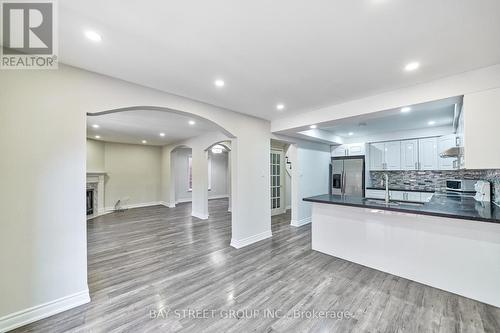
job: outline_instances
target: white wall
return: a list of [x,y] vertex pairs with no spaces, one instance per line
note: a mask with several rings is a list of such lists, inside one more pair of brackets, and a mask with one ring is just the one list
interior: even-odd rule
[[161,147],[105,142],[105,170],[107,174],[105,182],[105,205],[106,209],[112,209],[119,199],[126,205],[134,205],[155,204],[160,201],[161,171]]
[[160,203],[161,175],[161,147],[129,144],[114,143],[87,139],[87,172],[97,171],[106,172],[105,183],[105,210],[112,210],[117,201],[121,200],[124,205],[128,206],[154,204]]
[[87,172],[101,172],[105,170],[105,165],[104,167],[105,160],[104,155],[105,151],[104,146],[104,142],[90,139],[87,139],[86,143],[87,155],[87,164],[86,166]]
[[[40,311],[45,311],[47,302],[56,302],[57,310],[61,311],[59,300],[66,297],[69,307],[84,303],[88,299],[85,189],[86,185],[86,114],[80,107],[79,84],[74,75],[64,75],[52,70],[30,70],[26,71],[3,71],[0,75],[0,171],[2,177],[2,190],[0,194],[0,268],[0,332],[31,319],[32,307],[42,306]],[[7,316],[22,310],[29,311],[23,315]]]
[[176,149],[172,154],[174,168],[175,196],[175,201],[180,202],[191,201],[192,197],[192,193],[189,189],[188,178],[188,159],[192,153],[191,149],[185,148]]
[[[208,192],[208,199],[215,198],[225,197],[229,195],[228,183],[228,153],[214,154],[209,152],[211,168],[211,186]],[[175,184],[175,192],[176,202],[182,202],[191,201],[192,197],[192,191],[189,191],[188,176],[188,159],[192,152],[190,148],[179,148],[173,151],[174,161],[173,161],[175,170],[174,174]]]
[[228,153],[224,152],[219,154],[214,154],[209,151],[209,155],[211,160],[211,187],[208,196],[210,198],[215,198],[227,196],[229,195],[228,182]]
[[[185,98],[60,64],[59,70],[31,71],[1,71],[0,83],[0,174],[9,176],[2,180],[3,190],[0,195],[2,218],[0,238],[0,265],[2,269],[0,292],[4,301],[0,302],[0,325],[4,325],[9,314],[9,323],[19,323],[20,317],[12,314],[51,302],[58,312],[61,298],[66,297],[66,306],[71,307],[86,300],[73,295],[87,294],[85,187],[86,183],[86,114],[130,106],[154,106],[192,114],[194,119],[201,117],[217,123],[236,137],[232,155],[232,238],[256,240],[265,235],[270,236],[269,157],[270,122],[262,120]],[[43,317],[49,314],[42,308],[38,313]],[[164,185],[167,169],[162,174],[162,190]],[[162,156],[162,162],[170,157]]]
[[298,206],[297,215],[292,222],[293,225],[301,225],[310,222],[312,206],[310,202],[304,202],[302,199],[307,197],[324,194],[328,194],[329,180],[329,167],[331,160],[330,146],[323,144],[319,144],[313,143],[301,142],[297,144],[297,176],[298,188]]

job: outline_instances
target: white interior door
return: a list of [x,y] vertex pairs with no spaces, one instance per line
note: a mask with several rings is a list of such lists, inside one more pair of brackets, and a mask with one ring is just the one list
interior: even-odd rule
[[284,183],[283,172],[284,161],[283,160],[283,151],[271,150],[270,157],[270,175],[271,185],[270,189],[271,193],[271,215],[281,214],[285,212],[284,201],[284,193],[282,184]]

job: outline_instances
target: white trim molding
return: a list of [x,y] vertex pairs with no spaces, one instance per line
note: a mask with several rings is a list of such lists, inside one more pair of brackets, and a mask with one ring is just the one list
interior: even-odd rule
[[5,316],[0,318],[0,332],[5,332],[51,316],[90,302],[89,290],[87,288],[86,290],[70,295],[17,312]]
[[171,208],[175,208],[176,206],[175,202],[173,203],[168,203],[164,201],[161,201],[160,204],[166,207]]
[[[148,207],[152,206],[165,205],[160,201],[156,202],[152,202],[135,204],[127,205],[122,208],[126,209],[130,209]],[[105,208],[105,213],[115,212],[115,208],[112,206]]]
[[205,220],[209,218],[209,215],[207,214],[203,214],[192,211],[192,216],[200,219]]
[[265,239],[273,237],[272,236],[272,232],[273,231],[269,230],[262,233],[258,234],[242,239],[238,240],[233,238],[230,245],[235,248],[238,249],[252,244]]
[[291,222],[291,226],[298,227],[311,223],[311,217],[307,217],[299,220],[292,220]]

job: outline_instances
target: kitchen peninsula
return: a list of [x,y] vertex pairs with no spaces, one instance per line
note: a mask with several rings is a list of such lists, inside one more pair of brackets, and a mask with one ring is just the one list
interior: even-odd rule
[[478,202],[470,197],[460,197],[436,193],[428,203],[391,202],[387,204],[383,201],[351,196],[331,195],[323,195],[305,198],[304,201],[312,202],[312,249],[324,253],[474,299],[500,307],[500,293],[495,291],[500,280],[500,208],[494,204]]

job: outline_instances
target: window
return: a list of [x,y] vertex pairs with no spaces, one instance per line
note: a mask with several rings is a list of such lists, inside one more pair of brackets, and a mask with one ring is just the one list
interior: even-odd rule
[[[188,191],[192,191],[192,155],[188,156]],[[210,192],[211,188],[212,170],[212,168],[211,157],[209,155],[208,160],[208,189]]]

